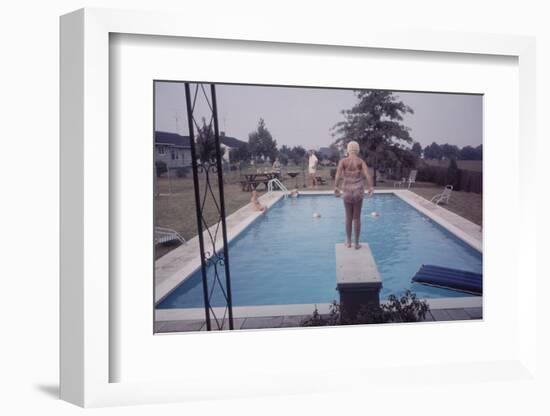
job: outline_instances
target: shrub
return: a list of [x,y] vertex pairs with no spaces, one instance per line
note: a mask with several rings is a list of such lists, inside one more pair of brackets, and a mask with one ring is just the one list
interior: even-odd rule
[[454,190],[458,191],[462,190],[460,188],[460,170],[459,170],[455,159],[451,159],[450,162],[449,166],[447,170],[446,179],[447,185],[452,185]]
[[389,296],[387,302],[379,306],[363,306],[356,315],[351,317],[346,315],[343,305],[335,301],[330,305],[330,311],[328,315],[321,315],[316,306],[312,315],[301,322],[301,326],[324,326],[366,324],[398,322],[415,322],[424,320],[429,309],[429,305],[426,301],[418,299],[414,292],[407,290],[403,296],[399,297],[392,295]]
[[165,162],[161,161],[156,161],[155,164],[156,169],[156,173],[157,177],[160,177],[162,174],[167,172],[167,166]]

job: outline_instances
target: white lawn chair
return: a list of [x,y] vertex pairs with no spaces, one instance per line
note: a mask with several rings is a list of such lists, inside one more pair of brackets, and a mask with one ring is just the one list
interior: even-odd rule
[[411,170],[409,176],[407,180],[408,188],[410,188],[413,183],[414,185],[416,178],[417,174],[417,170]]
[[173,241],[180,241],[183,245],[186,241],[179,233],[172,229],[165,227],[155,226],[155,243],[158,244],[165,243]]
[[437,206],[439,203],[443,203],[448,204],[453,188],[453,185],[447,185],[443,191],[443,192],[434,196],[431,200],[431,202],[435,203]]
[[402,181],[394,182],[394,187],[398,187],[400,188],[406,184],[408,188],[412,187],[410,186],[415,183],[416,178],[417,174],[417,170],[411,170],[408,178],[403,177],[401,180]]
[[407,183],[407,179],[403,177],[400,181],[394,182],[394,188],[396,187],[401,188],[401,186],[405,185]]

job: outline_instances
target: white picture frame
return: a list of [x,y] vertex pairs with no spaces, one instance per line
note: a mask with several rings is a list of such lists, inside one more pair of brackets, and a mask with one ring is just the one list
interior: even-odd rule
[[[534,172],[536,155],[535,140],[535,43],[533,38],[516,36],[458,33],[438,33],[371,29],[327,35],[322,32],[279,31],[275,25],[246,31],[246,36],[233,33],[229,25],[206,26],[177,14],[97,9],[83,9],[61,17],[61,292],[60,318],[61,398],[81,406],[94,406],[181,401],[202,398],[250,396],[263,394],[324,392],[351,388],[356,383],[375,388],[377,380],[414,375],[421,384],[455,378],[473,383],[502,378],[521,381],[535,377],[537,368],[536,353],[536,290],[537,276],[535,252],[536,216],[528,209],[534,202],[535,193],[530,179]],[[518,288],[514,316],[519,324],[513,338],[518,342],[507,360],[490,361],[419,363],[413,368],[368,367],[368,377],[361,373],[362,367],[320,368],[319,372],[305,371],[257,374],[255,379],[235,381],[229,374],[195,374],[187,380],[134,382],[112,382],[111,364],[120,359],[110,347],[110,311],[117,306],[111,304],[109,275],[117,263],[109,251],[110,226],[115,219],[110,217],[110,173],[111,165],[109,143],[110,127],[109,38],[111,33],[214,39],[257,42],[279,42],[283,44],[330,45],[337,47],[372,48],[390,50],[428,51],[442,54],[503,55],[517,58],[519,71],[519,168],[518,212],[523,214],[516,220],[518,245],[517,268],[522,271],[523,286]],[[334,384],[316,382],[322,373],[342,381]],[[320,337],[319,331],[307,333],[309,337]],[[208,336],[230,336],[234,334],[208,334]],[[465,377],[483,372],[483,376]]]

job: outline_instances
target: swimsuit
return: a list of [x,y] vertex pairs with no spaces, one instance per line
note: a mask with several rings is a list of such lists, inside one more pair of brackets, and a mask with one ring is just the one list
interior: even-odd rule
[[343,194],[343,199],[345,203],[353,204],[360,201],[364,198],[365,186],[365,179],[362,170],[362,161],[358,159],[355,161],[349,160],[347,164],[345,160],[343,163],[343,184],[342,188]]

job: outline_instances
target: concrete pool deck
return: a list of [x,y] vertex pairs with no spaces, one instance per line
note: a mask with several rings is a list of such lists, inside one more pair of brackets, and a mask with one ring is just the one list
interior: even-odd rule
[[[155,276],[154,289],[156,305],[197,270],[200,268],[199,241],[197,236],[155,261]],[[377,194],[394,194],[473,248],[482,253],[482,230],[480,226],[440,206],[434,204],[408,190],[398,189],[375,190]],[[233,307],[234,317],[244,324],[246,319],[252,325],[252,318],[264,319],[278,317],[277,319],[268,319],[274,323],[281,318],[288,318],[284,327],[295,326],[288,323],[295,322],[297,316],[310,315],[313,311],[312,305],[270,305],[268,306],[259,306]],[[429,315],[434,321],[451,319],[438,319],[445,317],[462,317],[477,316],[469,319],[481,319],[482,297],[461,297],[454,298],[426,299],[434,311],[452,311],[430,313]],[[204,308],[194,308],[190,309],[155,309],[156,326],[167,328],[186,327],[190,325],[194,328],[201,322],[204,327]],[[228,243],[229,243],[264,213],[252,211],[252,207],[248,204],[226,218]],[[269,209],[283,197],[283,192],[275,192],[271,194],[264,194],[258,199]],[[332,195],[332,191],[300,191],[300,195]],[[219,249],[223,246],[220,228],[215,245]],[[204,232],[207,251],[212,249],[208,232]],[[324,310],[328,313],[328,305],[318,305],[319,310]],[[215,231],[216,226],[209,227],[211,232]],[[173,332],[166,330],[160,329],[160,332]],[[199,329],[186,329],[193,331],[201,330]],[[181,322],[180,326],[175,322]],[[278,326],[266,326],[272,328]]]
[[[301,327],[301,322],[311,316],[316,307],[321,315],[327,315],[330,311],[330,304],[301,304],[299,305],[277,305],[237,307],[233,307],[234,323],[234,329],[267,329]],[[450,321],[481,320],[483,316],[482,297],[468,297],[466,298],[451,298],[425,299],[431,307],[423,322],[441,322]],[[156,309],[155,314],[155,333],[166,333],[185,332],[206,331],[203,308],[194,308],[190,309]],[[212,308],[217,316],[223,316],[224,308]],[[221,330],[228,330],[228,323],[226,319]],[[217,326],[213,322],[213,327]]]

